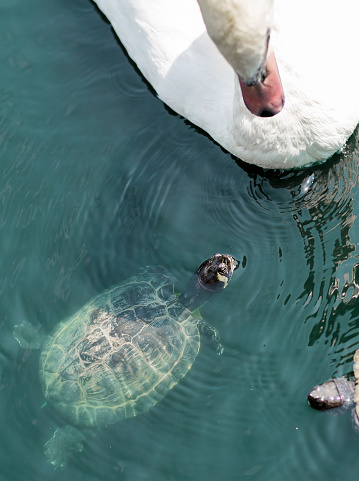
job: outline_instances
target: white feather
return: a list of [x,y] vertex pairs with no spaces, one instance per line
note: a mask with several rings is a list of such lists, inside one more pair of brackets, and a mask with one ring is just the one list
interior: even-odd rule
[[[355,0],[303,0],[294,2],[275,0],[271,46],[276,56],[285,94],[286,103],[282,112],[273,117],[260,118],[253,115],[246,109],[234,69],[221,54],[209,36],[196,0],[95,0],[99,7],[107,17],[131,57],[162,100],[175,111],[206,131],[223,147],[244,161],[268,168],[292,168],[327,159],[340,149],[354,130],[359,121],[358,62],[356,58],[358,35],[359,2]],[[251,27],[247,43],[254,45],[259,58],[252,63],[246,52],[236,69],[245,69],[246,62],[250,73],[263,55],[262,49],[265,26],[272,22],[271,15],[272,0],[221,0],[226,7],[235,9],[235,17],[243,27],[238,29],[240,39],[249,24],[258,27],[258,39],[253,33],[256,29]],[[214,0],[199,0],[207,15]],[[259,18],[257,24],[250,19],[254,10]],[[257,8],[244,8],[255,4]]]

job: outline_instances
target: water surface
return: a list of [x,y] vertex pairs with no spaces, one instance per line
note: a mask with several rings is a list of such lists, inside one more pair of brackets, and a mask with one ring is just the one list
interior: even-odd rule
[[[237,161],[197,129],[165,108],[146,84],[117,41],[108,23],[88,0],[10,0],[3,0],[1,7],[0,146],[0,270],[0,417],[1,423],[0,480],[64,480],[186,481],[316,479],[357,481],[359,438],[352,428],[350,414],[327,416],[309,409],[305,398],[313,385],[335,375],[350,374],[352,353],[359,347],[358,309],[359,281],[357,253],[358,225],[358,146],[356,133],[342,153],[323,166],[291,173],[266,172]],[[38,352],[21,349],[12,336],[13,326],[26,319],[48,332],[63,318],[73,313],[97,293],[137,272],[146,265],[163,265],[173,272],[179,292],[198,265],[215,252],[225,252],[247,261],[226,290],[203,306],[202,314],[220,333],[225,352],[218,358],[210,344],[204,340],[198,358],[187,376],[164,400],[146,414],[103,429],[63,471],[54,471],[44,456],[43,445],[65,421],[49,406],[44,406],[38,375]]]

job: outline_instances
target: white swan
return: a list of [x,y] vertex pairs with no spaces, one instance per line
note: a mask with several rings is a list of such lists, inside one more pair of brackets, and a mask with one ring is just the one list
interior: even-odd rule
[[[292,168],[327,159],[341,149],[359,122],[359,69],[357,57],[359,4],[356,0],[303,0],[297,1],[273,0],[197,0],[153,0],[95,0],[96,4],[109,20],[128,53],[158,94],[159,98],[175,111],[206,131],[224,148],[244,161],[268,168]],[[271,52],[275,52],[281,83],[276,71],[276,64]],[[285,97],[285,104],[283,110],[282,83]],[[270,118],[257,116],[276,114]]]

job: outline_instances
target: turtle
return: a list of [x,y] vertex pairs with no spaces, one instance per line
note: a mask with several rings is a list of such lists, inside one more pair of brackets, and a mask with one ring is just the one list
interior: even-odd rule
[[346,378],[346,377],[334,378],[327,381],[314,387],[308,396],[308,404],[313,408],[317,410],[326,411],[337,408],[342,408],[337,410],[337,412],[346,410],[351,407],[354,407],[352,411],[352,416],[354,423],[354,427],[359,431],[359,407],[358,403],[359,399],[359,348],[355,353],[353,359],[353,364],[354,380],[352,381]]
[[226,287],[240,262],[229,255],[215,254],[201,264],[192,276],[182,294],[175,295],[173,276],[163,267],[147,267],[131,278],[97,295],[73,315],[56,325],[54,331],[47,337],[43,336],[27,322],[15,326],[14,335],[22,348],[41,348],[39,367],[40,382],[45,400],[59,412],[69,424],[57,429],[52,437],[45,445],[45,455],[55,467],[64,467],[74,453],[83,449],[83,442],[90,432],[116,422],[145,412],[163,398],[190,370],[200,348],[200,333],[207,332],[216,345],[217,353],[221,354],[223,350],[217,331],[194,313],[201,306],[213,295]]

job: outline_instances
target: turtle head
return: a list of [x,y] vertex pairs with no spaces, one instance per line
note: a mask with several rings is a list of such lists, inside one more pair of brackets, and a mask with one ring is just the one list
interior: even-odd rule
[[322,411],[340,407],[345,408],[349,407],[354,402],[354,383],[344,378],[340,378],[336,379],[332,379],[319,385],[315,386],[308,396],[308,404],[313,408]]
[[185,290],[178,300],[185,307],[192,311],[198,308],[202,305],[214,294],[224,289],[228,284],[232,276],[235,269],[239,266],[239,262],[229,255],[215,254],[210,258],[203,262],[190,279]]
[[210,258],[203,262],[197,271],[198,282],[203,286],[203,288],[217,292],[225,288],[228,284],[232,276],[234,271],[239,266],[239,262],[229,255],[215,254]]

